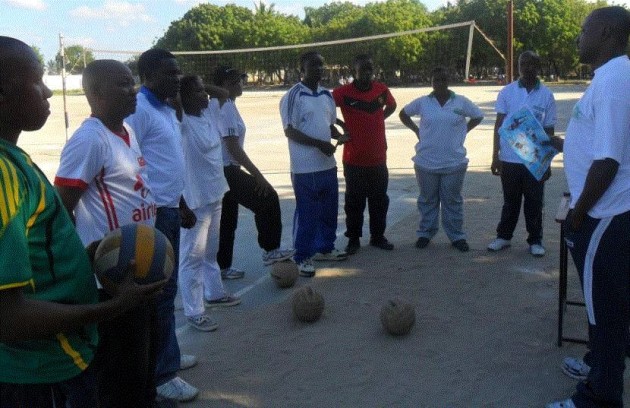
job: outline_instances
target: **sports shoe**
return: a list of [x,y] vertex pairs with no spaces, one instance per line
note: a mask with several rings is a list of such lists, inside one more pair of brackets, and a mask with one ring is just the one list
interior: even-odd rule
[[196,356],[192,355],[185,354],[181,354],[180,359],[180,366],[179,370],[185,370],[193,367],[197,365],[198,364],[198,360]]
[[221,279],[228,280],[239,279],[244,277],[245,272],[236,268],[230,267],[229,268],[225,268],[221,270]]
[[384,250],[392,250],[394,249],[394,245],[389,242],[385,237],[381,237],[377,238],[372,238],[370,241],[370,245]]
[[571,357],[566,357],[563,361],[561,368],[563,373],[571,378],[578,380],[585,380],[590,372],[590,366],[585,363],[582,359]]
[[347,254],[345,251],[334,249],[327,253],[316,253],[311,259],[314,261],[341,261],[347,259]]
[[[189,324],[194,328],[200,331],[207,332],[213,331],[218,328],[218,324],[207,315],[204,314],[196,316],[187,318]],[[181,361],[180,366],[181,368]]]
[[186,402],[195,399],[199,392],[199,390],[179,377],[176,377],[171,380],[161,385],[156,388],[158,398],[160,398],[176,400],[180,402]]
[[490,251],[498,251],[502,250],[511,246],[511,241],[500,238],[495,238],[489,245],[488,243],[487,249]]
[[462,252],[468,252],[470,248],[466,240],[464,239],[460,239],[452,242],[452,246]]
[[206,305],[212,307],[226,307],[233,306],[237,305],[241,303],[241,298],[230,295],[227,295],[223,297],[218,299],[212,300],[205,300]]
[[540,244],[533,244],[531,245],[530,246],[530,254],[533,256],[537,257],[541,257],[545,255],[545,248]]
[[427,247],[430,241],[430,239],[425,237],[419,237],[416,242],[415,244],[416,248],[422,249]]
[[313,277],[315,274],[315,268],[313,264],[311,259],[310,258],[302,261],[303,262],[298,263],[298,267],[299,275],[303,277]]
[[264,252],[262,258],[264,265],[270,265],[276,262],[279,262],[287,260],[292,257],[296,250],[290,249],[282,249],[278,248],[273,250]]
[[359,237],[352,237],[354,238],[349,238],[348,243],[345,249],[346,254],[351,255],[356,254],[359,250],[361,246]]
[[572,399],[565,399],[567,400],[557,401],[546,405],[546,408],[576,408],[575,404],[573,403]]

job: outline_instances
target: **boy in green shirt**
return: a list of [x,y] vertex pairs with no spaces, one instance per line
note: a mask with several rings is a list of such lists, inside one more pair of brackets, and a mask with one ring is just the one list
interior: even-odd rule
[[[96,405],[93,375],[89,367],[98,341],[94,323],[113,317],[135,306],[160,290],[164,282],[141,286],[134,284],[130,276],[120,285],[117,295],[107,302],[97,303],[97,292],[89,258],[62,203],[52,186],[26,153],[16,145],[20,132],[38,130],[44,125],[50,112],[48,99],[53,94],[42,82],[43,69],[32,49],[21,41],[0,35],[0,408],[20,406],[53,407],[55,402],[65,401],[66,407],[88,407]],[[133,263],[127,269],[132,272]]]

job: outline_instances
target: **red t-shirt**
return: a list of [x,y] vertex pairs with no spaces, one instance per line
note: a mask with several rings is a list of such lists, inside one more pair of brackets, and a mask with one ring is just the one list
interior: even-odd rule
[[343,163],[360,166],[372,166],[385,164],[387,145],[385,135],[384,113],[383,106],[394,106],[396,101],[385,84],[373,81],[369,91],[359,91],[353,83],[342,86],[333,91],[333,96],[336,104],[341,110],[346,127],[351,139],[344,144]]

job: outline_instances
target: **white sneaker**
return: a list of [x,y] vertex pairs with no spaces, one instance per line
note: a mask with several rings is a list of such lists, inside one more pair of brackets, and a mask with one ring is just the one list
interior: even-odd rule
[[299,262],[298,267],[299,275],[305,277],[313,277],[315,274],[316,269],[315,268],[313,264],[311,258],[303,260],[300,264]]
[[511,246],[511,241],[500,238],[495,238],[489,245],[488,243],[487,249],[490,251],[499,251],[503,249],[507,248]]
[[189,325],[190,325],[197,330],[205,332],[209,332],[214,331],[218,328],[218,323],[205,314],[191,317],[187,318]]
[[557,401],[546,405],[546,408],[576,408],[575,404],[573,403],[572,399],[565,399],[567,400]]
[[287,260],[293,256],[296,250],[290,249],[284,249],[278,248],[273,250],[264,252],[262,258],[264,265],[270,265],[276,262],[280,262],[286,260]]
[[176,377],[171,380],[157,387],[156,389],[158,397],[166,399],[176,400],[180,402],[184,402],[191,401],[197,397],[199,390],[179,377]]
[[221,271],[221,279],[228,280],[239,279],[244,277],[245,272],[239,269],[231,267],[220,270]]
[[566,357],[563,361],[561,368],[563,373],[571,378],[578,380],[586,380],[591,368],[581,359],[576,358],[572,357]]
[[185,370],[193,367],[197,365],[198,364],[198,360],[196,356],[192,355],[185,354],[181,354],[180,359],[180,366],[179,370]]
[[545,255],[545,248],[540,244],[533,244],[531,245],[530,246],[530,254],[533,256],[537,257],[541,257]]
[[348,256],[346,252],[338,249],[334,249],[327,253],[316,253],[312,258],[313,261],[341,261],[347,259]]

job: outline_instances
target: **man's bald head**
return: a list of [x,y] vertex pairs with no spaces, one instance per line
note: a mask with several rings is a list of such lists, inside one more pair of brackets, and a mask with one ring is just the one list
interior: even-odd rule
[[625,49],[627,47],[630,34],[630,11],[620,6],[612,6],[594,10],[589,17],[594,23],[609,26],[611,35],[617,44]]

